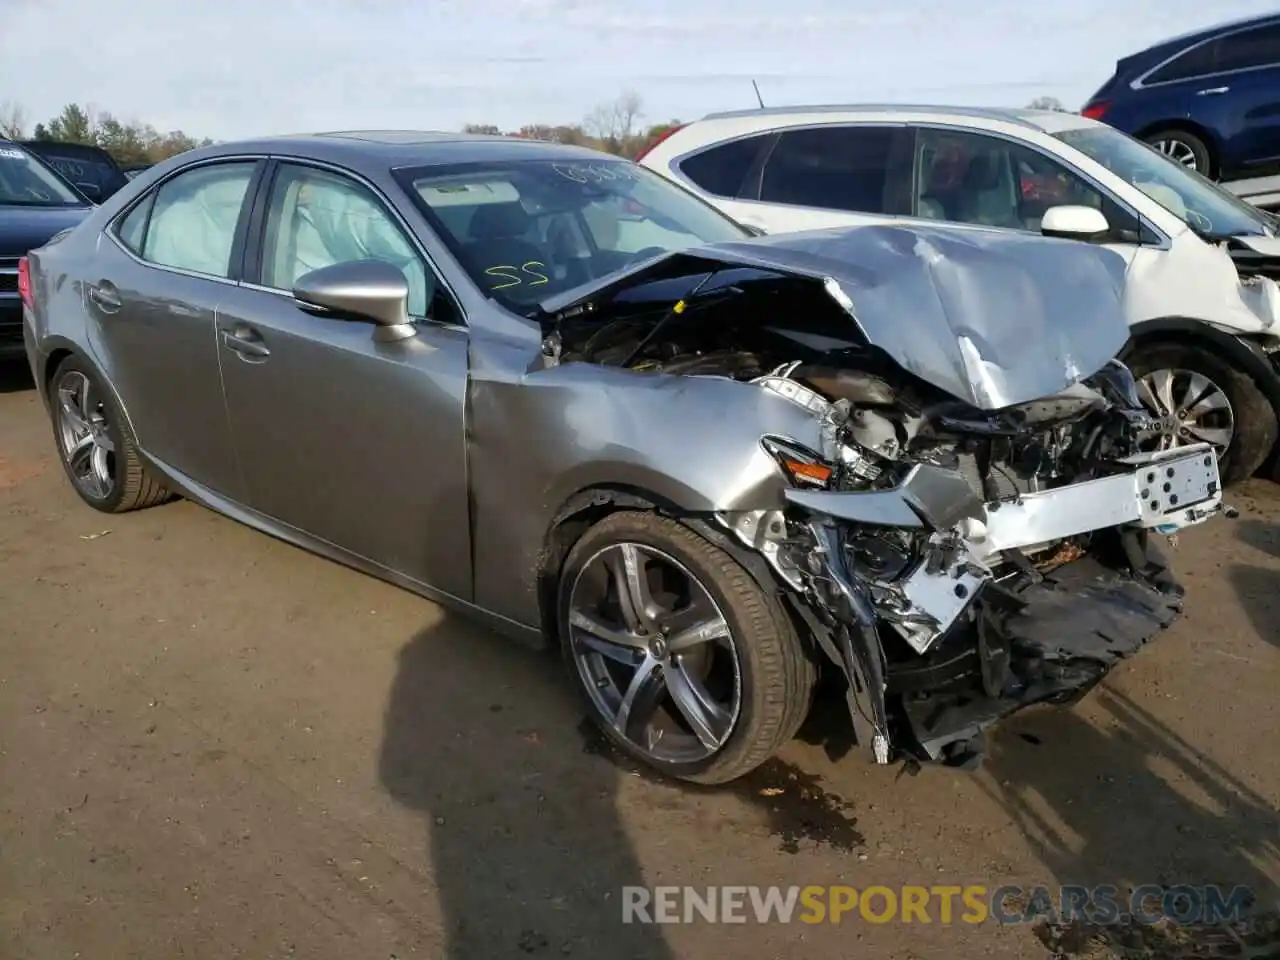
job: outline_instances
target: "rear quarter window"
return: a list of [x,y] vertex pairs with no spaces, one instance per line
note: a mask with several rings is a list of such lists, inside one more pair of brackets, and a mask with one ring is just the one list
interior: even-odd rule
[[900,205],[899,194],[903,185],[910,189],[910,156],[901,157],[895,147],[910,143],[910,137],[897,128],[870,124],[793,129],[784,132],[768,158],[762,175],[760,199],[765,202],[875,214],[892,212]]
[[724,143],[699,152],[680,161],[677,166],[686,177],[701,189],[711,194],[726,197],[736,197],[741,193],[745,180],[757,158],[766,138],[761,136],[754,136]]

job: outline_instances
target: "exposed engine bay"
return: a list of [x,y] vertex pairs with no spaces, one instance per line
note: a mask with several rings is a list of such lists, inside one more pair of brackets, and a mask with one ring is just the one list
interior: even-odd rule
[[809,410],[822,423],[823,449],[808,449],[788,437],[762,436],[761,445],[787,478],[786,502],[775,510],[719,516],[722,525],[768,560],[796,614],[845,677],[855,735],[882,763],[901,753],[962,765],[981,755],[982,728],[1029,703],[1073,700],[1179,616],[1182,594],[1151,534],[1169,534],[1223,512],[1216,455],[1208,444],[1144,454],[1158,427],[1140,402],[1133,376],[1115,359],[1049,396],[988,410],[956,397],[910,371],[859,333],[828,283],[732,266],[675,295],[619,296],[600,311],[589,305],[560,316],[544,347],[550,363],[578,361],[674,375],[724,377],[753,383]]

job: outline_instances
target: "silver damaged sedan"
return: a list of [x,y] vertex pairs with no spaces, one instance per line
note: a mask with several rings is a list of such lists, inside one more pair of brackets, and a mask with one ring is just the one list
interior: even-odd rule
[[1223,512],[1217,461],[1210,446],[1163,450],[1127,369],[1114,359],[1128,334],[1120,306],[1124,264],[1105,248],[1060,239],[908,222],[781,236],[753,236],[693,196],[632,163],[582,149],[513,139],[358,131],[217,145],[183,154],[144,172],[75,227],[31,253],[21,266],[25,346],[69,481],[90,507],[120,513],[183,496],[263,531],[483,618],[498,630],[560,649],[587,711],[619,749],[670,776],[706,783],[729,781],[759,765],[798,731],[824,670],[845,687],[853,735],[881,764],[901,756],[960,765],[977,761],[985,727],[1029,703],[1071,701],[1179,616],[1182,593],[1155,545],[1159,537]]

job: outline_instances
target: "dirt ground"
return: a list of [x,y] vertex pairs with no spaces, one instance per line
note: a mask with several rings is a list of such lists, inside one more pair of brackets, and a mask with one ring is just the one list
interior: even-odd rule
[[[60,473],[44,413],[21,368],[0,368],[0,958],[306,957],[310,960],[539,957],[627,958],[946,957],[1142,956],[1137,927],[1098,933],[997,925],[869,923],[853,914],[838,924],[622,924],[623,885],[986,884],[1248,884],[1257,894],[1257,915],[1274,923],[1280,878],[1280,487],[1257,481],[1231,498],[1242,514],[1184,534],[1173,557],[1189,589],[1188,616],[1075,708],[1028,711],[1001,727],[980,772],[873,766],[857,752],[843,757],[837,707],[819,713],[777,762],[730,789],[698,790],[654,781],[617,762],[587,733],[555,661],[526,651],[412,595],[329,563],[184,502],[111,518],[82,506]],[[1275,956],[1280,937],[1250,947],[1221,932],[1223,955]],[[1152,956],[1196,955],[1163,945]]]

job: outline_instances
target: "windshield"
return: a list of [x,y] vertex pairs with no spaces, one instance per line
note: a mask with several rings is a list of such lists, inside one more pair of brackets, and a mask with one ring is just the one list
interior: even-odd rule
[[47,167],[22,148],[4,141],[0,146],[0,205],[47,206],[83,206],[87,203]]
[[1056,137],[1104,166],[1136,187],[1203,236],[1214,239],[1240,235],[1274,235],[1274,223],[1268,216],[1204,178],[1146,145],[1110,127],[1090,127],[1059,132]]
[[39,158],[77,188],[87,185],[97,190],[99,196],[104,199],[124,186],[128,181],[114,164],[109,155],[92,148],[60,144],[23,144],[24,148]]
[[592,281],[649,257],[705,244],[746,238],[749,233],[718,211],[657,175],[626,160],[601,159],[560,161],[536,160],[479,163],[401,171],[397,174],[475,282],[493,298],[520,312],[555,294]]

